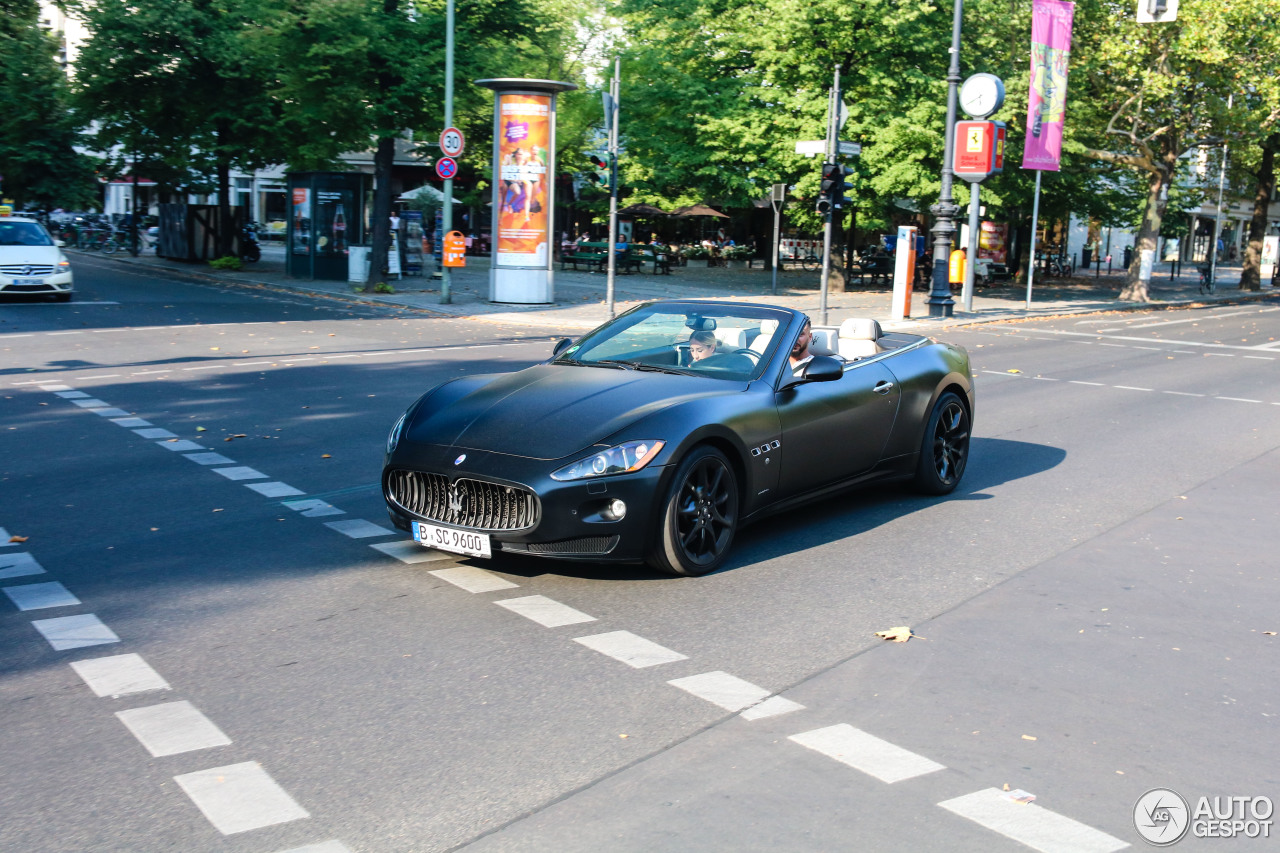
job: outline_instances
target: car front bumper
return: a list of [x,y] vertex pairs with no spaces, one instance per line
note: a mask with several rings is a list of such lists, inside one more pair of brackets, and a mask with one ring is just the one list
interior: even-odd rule
[[[567,460],[547,461],[469,450],[462,454],[457,448],[404,446],[389,458],[382,474],[383,491],[391,521],[406,532],[414,520],[489,535],[493,550],[570,560],[613,562],[640,562],[645,558],[646,545],[654,531],[668,468],[654,465],[630,474],[563,482],[552,479],[549,475]],[[466,479],[529,491],[534,497],[533,522],[514,530],[452,523],[448,512],[415,512],[396,499],[391,475],[398,470],[442,477],[450,484]],[[608,507],[619,499],[627,508],[622,518],[610,519]],[[465,454],[465,460],[455,465],[453,460]]]
[[73,275],[70,271],[63,273],[58,273],[47,275],[19,276],[0,275],[0,294],[13,295],[25,294],[34,295],[46,295],[72,292],[74,288],[73,281]]

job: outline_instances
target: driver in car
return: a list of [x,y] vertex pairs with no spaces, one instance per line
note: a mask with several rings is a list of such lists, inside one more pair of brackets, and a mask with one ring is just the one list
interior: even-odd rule
[[803,373],[804,368],[812,359],[814,355],[810,350],[810,346],[812,339],[812,326],[811,319],[806,316],[803,325],[795,342],[789,357],[791,367],[794,375],[799,376]]

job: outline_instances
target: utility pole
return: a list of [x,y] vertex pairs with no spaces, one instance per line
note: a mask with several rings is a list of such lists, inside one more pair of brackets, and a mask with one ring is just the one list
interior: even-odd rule
[[[833,231],[832,215],[838,215],[839,207],[834,205],[823,216],[824,224],[820,295],[820,324],[826,325],[828,321],[828,297]],[[833,74],[833,84],[829,97],[827,130],[824,166],[828,163],[836,164],[837,141],[839,121],[838,117],[841,101],[839,67],[836,65]]]
[[615,294],[618,187],[619,96],[620,88],[620,58],[615,58],[614,74],[611,82],[605,118],[608,126],[608,157],[610,168],[610,205],[607,259],[607,302],[608,316],[611,321],[615,316]]
[[929,209],[937,219],[933,228],[934,238],[932,288],[927,301],[930,317],[949,317],[953,315],[954,303],[951,297],[948,279],[948,260],[955,228],[954,220],[960,209],[952,197],[953,177],[952,168],[958,85],[961,79],[959,57],[963,10],[963,0],[955,0],[953,12],[953,29],[948,76],[948,94],[943,166],[941,172],[940,201]]
[[[455,11],[454,0],[447,0],[446,9],[445,99],[445,128],[453,127],[453,107]],[[444,191],[442,218],[442,235],[447,236],[452,230],[453,182],[452,177],[444,180]],[[451,267],[443,265],[440,304],[447,304],[451,303]],[[494,211],[494,224],[491,228],[496,238],[497,212]]]

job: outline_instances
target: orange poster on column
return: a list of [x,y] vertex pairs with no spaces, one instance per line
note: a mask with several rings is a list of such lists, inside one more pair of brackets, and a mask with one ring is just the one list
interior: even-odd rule
[[517,266],[546,266],[548,262],[548,220],[547,167],[550,145],[551,97],[546,95],[504,94],[499,96],[499,155],[501,181],[498,189],[497,264]]

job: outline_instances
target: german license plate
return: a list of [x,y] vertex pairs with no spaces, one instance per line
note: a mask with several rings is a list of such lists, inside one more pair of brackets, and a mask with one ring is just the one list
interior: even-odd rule
[[12,282],[14,285],[25,286],[40,286],[44,284],[44,279],[37,277],[15,277]]
[[414,539],[424,546],[440,550],[471,556],[491,558],[492,554],[489,535],[485,534],[438,526],[420,522],[413,522],[412,527]]

